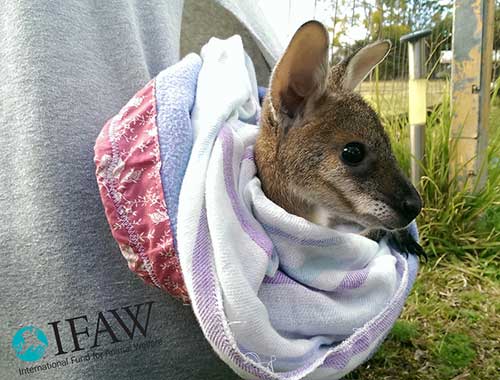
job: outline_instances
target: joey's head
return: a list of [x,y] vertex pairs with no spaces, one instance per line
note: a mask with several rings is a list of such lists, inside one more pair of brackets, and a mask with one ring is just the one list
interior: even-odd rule
[[329,68],[328,61],[328,34],[322,23],[311,21],[300,27],[273,71],[268,93],[263,106],[260,131],[255,148],[256,163],[264,191],[269,198],[289,212],[314,220],[312,216],[317,209],[325,210],[333,220],[338,219],[354,222],[366,228],[398,229],[407,226],[421,211],[421,199],[417,191],[401,171],[393,154],[389,140],[376,113],[354,89],[387,54],[390,48],[390,42],[382,41],[366,46],[337,65]]

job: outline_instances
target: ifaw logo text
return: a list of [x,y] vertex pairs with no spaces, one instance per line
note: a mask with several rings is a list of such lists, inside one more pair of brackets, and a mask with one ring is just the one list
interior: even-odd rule
[[55,370],[68,366],[79,365],[90,361],[103,360],[115,355],[156,348],[162,344],[161,338],[151,340],[147,335],[153,301],[131,306],[126,306],[99,312],[94,315],[82,315],[49,322],[43,326],[26,325],[14,332],[11,346],[14,354],[23,364],[18,367],[19,375],[27,376],[44,371]]

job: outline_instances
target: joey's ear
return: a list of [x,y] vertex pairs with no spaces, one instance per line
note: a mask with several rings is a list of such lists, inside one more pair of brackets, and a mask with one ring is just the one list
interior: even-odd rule
[[276,113],[284,113],[292,119],[309,100],[317,100],[325,91],[328,72],[328,51],[329,41],[327,29],[320,23],[316,21],[309,21],[301,26],[292,38],[286,50],[273,71],[270,86],[270,93],[272,105]]
[[348,61],[342,84],[345,89],[352,90],[365,79],[368,74],[388,55],[391,45],[390,40],[385,40],[383,41],[378,41],[364,47],[355,53]]

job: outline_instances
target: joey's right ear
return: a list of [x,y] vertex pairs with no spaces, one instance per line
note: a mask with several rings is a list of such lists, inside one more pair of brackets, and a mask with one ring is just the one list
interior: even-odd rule
[[307,102],[317,100],[325,91],[328,72],[328,51],[329,41],[327,29],[320,22],[310,21],[301,26],[292,38],[285,52],[276,66],[272,74],[270,88],[271,103],[276,114],[282,113],[291,118],[295,117],[305,106]]
[[351,56],[348,61],[342,84],[345,89],[350,90],[354,90],[379,63],[385,59],[389,52],[391,47],[391,42],[388,40],[381,40],[364,47]]

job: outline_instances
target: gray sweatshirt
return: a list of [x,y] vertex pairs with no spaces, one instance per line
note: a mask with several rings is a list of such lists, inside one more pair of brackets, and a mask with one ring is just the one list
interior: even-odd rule
[[231,379],[237,377],[213,352],[204,338],[190,308],[157,289],[147,286],[129,270],[112,237],[103,210],[94,174],[93,149],[96,137],[106,120],[118,112],[131,96],[162,70],[190,51],[197,52],[210,36],[226,37],[239,32],[254,62],[260,82],[264,85],[280,48],[252,1],[136,0],[79,1],[75,0],[0,1],[0,128],[0,149],[2,160],[0,175],[0,212],[2,223],[0,229],[0,379]]

